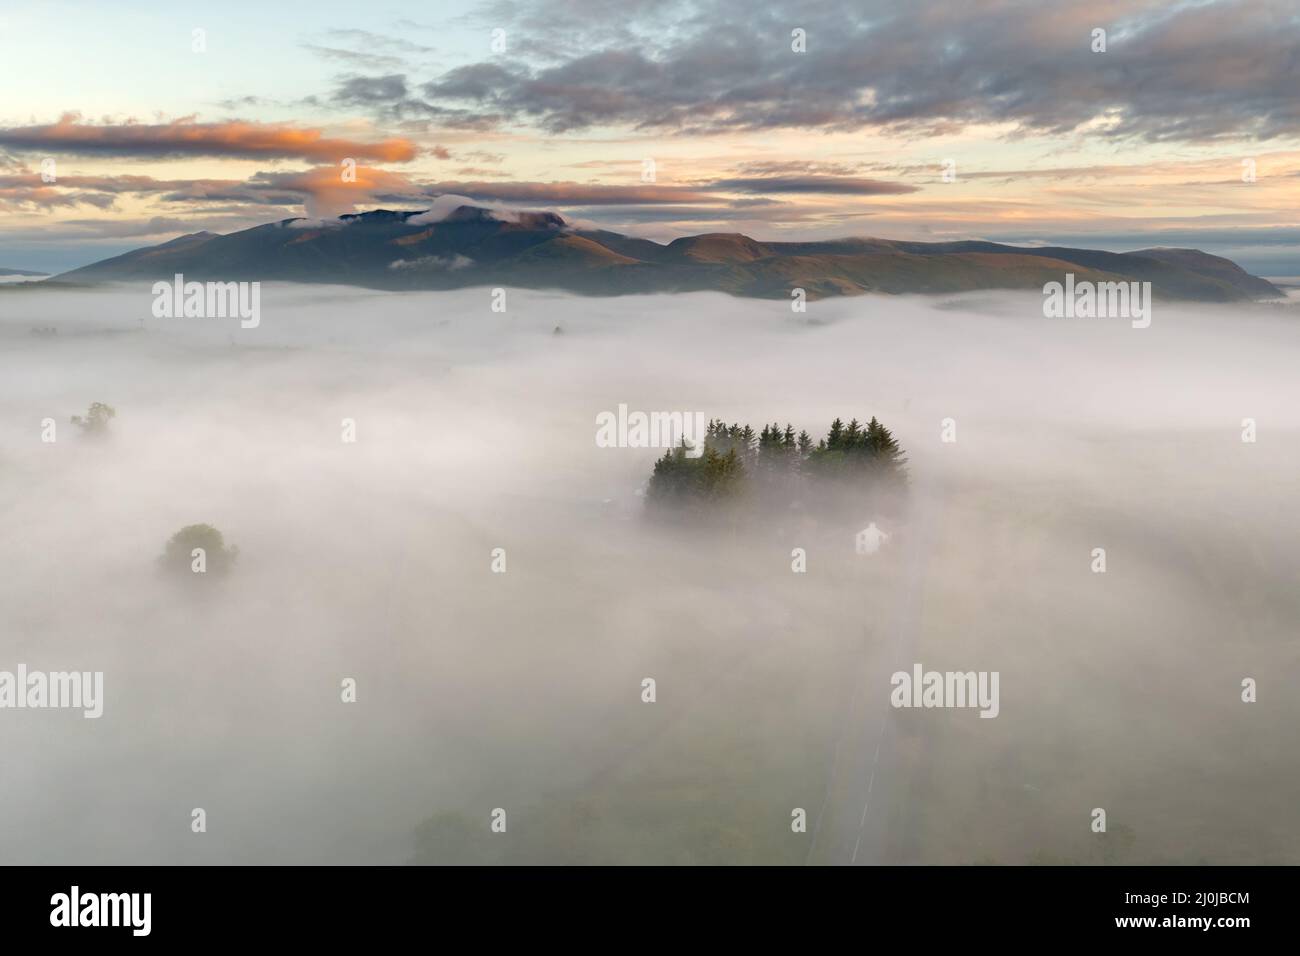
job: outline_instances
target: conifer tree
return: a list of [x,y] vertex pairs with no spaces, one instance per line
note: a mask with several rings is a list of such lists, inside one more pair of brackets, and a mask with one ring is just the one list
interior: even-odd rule
[[856,418],[852,419],[848,428],[843,437],[843,445],[846,450],[857,450],[860,446],[860,439],[863,438],[860,424]]
[[865,440],[877,469],[892,479],[902,479],[906,477],[906,468],[907,460],[902,452],[898,442],[889,430],[873,416],[868,425],[865,434]]
[[752,461],[756,453],[756,447],[757,437],[751,426],[745,425],[740,433],[740,451],[742,456],[742,460],[748,461]]
[[673,510],[700,515],[718,512],[719,506],[748,497],[760,508],[779,507],[804,498],[799,487],[804,481],[829,482],[825,490],[833,500],[847,495],[857,498],[877,487],[905,483],[907,460],[893,434],[874,415],[865,426],[854,417],[847,426],[837,416],[824,438],[815,445],[807,430],[796,433],[792,424],[765,423],[757,434],[751,426],[711,419],[706,429],[703,454],[689,458],[685,440],[677,447],[666,451],[655,463],[646,495],[648,505],[670,505]]
[[842,447],[843,425],[842,420],[837,417],[833,422],[831,426],[825,441],[827,449],[832,450],[838,450]]

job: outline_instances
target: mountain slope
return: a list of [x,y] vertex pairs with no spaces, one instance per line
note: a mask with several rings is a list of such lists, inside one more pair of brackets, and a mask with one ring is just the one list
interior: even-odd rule
[[64,273],[56,280],[69,283],[170,280],[179,272],[189,281],[253,280],[340,283],[390,289],[440,289],[479,285],[510,285],[603,294],[712,290],[745,296],[789,298],[793,288],[803,288],[810,298],[865,293],[942,293],[981,289],[1038,289],[1072,271],[1077,281],[1150,281],[1155,293],[1168,298],[1221,301],[1280,296],[1280,291],[1228,260],[1195,250],[1157,249],[1117,253],[1059,247],[1016,247],[981,241],[925,243],[862,238],[809,242],[761,242],[740,234],[715,233],[681,238],[665,245],[604,230],[572,230],[558,214],[544,212],[503,212],[465,205],[438,219],[423,211],[379,210],[326,221],[299,219],[270,223],[227,235],[199,232]]

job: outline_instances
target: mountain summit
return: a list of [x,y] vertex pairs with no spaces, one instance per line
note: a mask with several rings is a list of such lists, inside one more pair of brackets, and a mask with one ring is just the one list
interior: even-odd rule
[[1080,281],[1151,281],[1154,293],[1179,300],[1226,301],[1281,296],[1280,290],[1230,261],[1195,250],[1157,249],[1117,253],[1059,247],[1017,247],[982,241],[927,243],[862,238],[800,242],[762,242],[740,234],[718,233],[679,238],[666,245],[602,230],[574,229],[555,213],[506,211],[461,204],[449,210],[378,210],[326,220],[288,219],[225,235],[200,232],[98,262],[57,276],[58,281],[77,283],[172,279],[177,272],[198,281],[256,280],[347,284],[395,290],[443,289],[482,285],[562,289],[591,295],[713,290],[742,296],[788,298],[792,289],[802,287],[810,298],[866,293],[945,293],[981,289],[1036,289],[1071,272]]

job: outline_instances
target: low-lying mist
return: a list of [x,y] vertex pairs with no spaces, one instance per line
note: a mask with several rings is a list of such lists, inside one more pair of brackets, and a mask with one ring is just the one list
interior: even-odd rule
[[[80,710],[0,709],[0,860],[12,863],[1300,863],[1300,642],[1300,323],[1296,305],[1199,306],[1157,302],[1147,330],[1120,319],[1046,320],[1039,295],[832,299],[807,306],[703,294],[602,299],[509,290],[505,313],[494,312],[489,289],[405,295],[339,287],[265,286],[257,329],[233,319],[154,319],[148,287],[108,290],[0,289],[0,670],[103,671],[103,717],[85,720]],[[643,493],[660,448],[597,448],[595,417],[618,409],[694,412],[740,424],[788,423],[821,439],[834,418],[883,421],[910,459],[905,506],[890,514],[750,509],[728,523],[647,521]],[[924,669],[1000,673],[1000,712],[890,707],[891,673]],[[174,532],[206,522],[240,550],[230,574],[181,582],[157,563]],[[97,401],[117,411],[99,437],[69,422]],[[875,520],[890,537],[876,554],[856,554],[855,534]]]

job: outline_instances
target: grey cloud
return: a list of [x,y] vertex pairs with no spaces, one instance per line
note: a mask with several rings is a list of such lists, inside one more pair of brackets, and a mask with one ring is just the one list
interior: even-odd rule
[[341,28],[327,31],[327,35],[333,40],[396,54],[419,55],[434,52],[434,48],[399,37],[388,36],[357,28]]
[[400,73],[374,77],[354,76],[344,78],[333,95],[334,100],[344,104],[358,106],[369,106],[382,105],[404,100],[408,93],[405,77]]
[[[1104,136],[1192,142],[1233,135],[1276,137],[1300,132],[1300,100],[1294,93],[1300,22],[1293,5],[1283,0],[1174,5],[1145,0],[1101,8],[994,0],[953,4],[948,0],[780,3],[759,8],[740,0],[713,0],[696,4],[638,4],[633,12],[554,0],[529,6],[497,5],[492,14],[529,40],[508,63],[488,60],[456,68],[421,86],[424,101],[403,97],[402,108],[453,119],[478,110],[559,133],[606,125],[695,133],[789,127],[829,130],[888,128],[921,133],[957,130],[969,123],[1012,123],[1023,132],[1065,133],[1104,118]],[[807,31],[807,53],[791,53],[790,32],[795,25]],[[1108,29],[1108,52],[1091,52],[1091,30]]]
[[226,110],[239,110],[243,109],[277,105],[275,101],[269,98],[253,95],[235,96],[218,101],[216,105]]
[[193,225],[182,220],[168,217],[152,217],[148,219],[134,220],[63,220],[62,225],[83,229],[97,236],[107,238],[146,237],[192,231]]
[[853,195],[895,195],[916,192],[918,187],[910,185],[863,178],[826,176],[780,176],[723,179],[709,184],[714,188],[727,191],[761,194],[780,194],[797,193]]
[[325,59],[342,62],[359,67],[377,69],[400,69],[407,65],[407,57],[418,57],[434,52],[433,48],[398,37],[392,37],[357,28],[328,30],[325,34],[330,43],[304,42],[299,46]]
[[741,174],[753,176],[770,176],[796,174],[819,175],[834,175],[849,176],[859,171],[866,165],[859,163],[847,163],[828,161],[801,160],[803,161],[753,161],[740,163],[734,169]]
[[399,202],[417,198],[430,198],[449,193],[479,199],[537,204],[599,205],[654,205],[687,203],[713,200],[712,195],[695,188],[640,184],[625,186],[588,184],[568,182],[457,182],[436,183],[416,186],[409,192],[380,194],[375,197],[379,202]]
[[303,43],[300,47],[325,59],[333,60],[359,67],[380,69],[401,67],[404,62],[400,57],[384,54],[366,53],[309,43]]
[[[502,113],[486,111],[481,101],[474,107],[452,107],[434,103],[424,96],[415,94],[409,89],[406,74],[391,73],[372,77],[352,75],[340,78],[330,99],[333,103],[361,108],[393,121],[435,121],[440,127],[467,130],[490,130],[502,124],[507,119]],[[476,89],[471,78],[467,76],[454,81],[452,88],[465,91],[456,98],[473,100]]]

